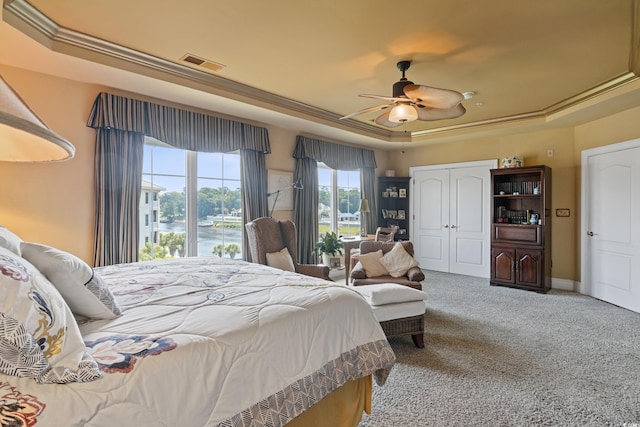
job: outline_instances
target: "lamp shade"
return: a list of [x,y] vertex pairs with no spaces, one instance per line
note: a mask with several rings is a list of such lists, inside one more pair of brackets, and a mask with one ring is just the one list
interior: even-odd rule
[[388,120],[394,123],[404,123],[414,121],[418,118],[418,114],[416,110],[413,106],[405,104],[399,104],[392,108],[390,112]]
[[365,198],[364,198],[360,200],[359,212],[364,213],[369,213],[370,211],[368,200]]
[[0,75],[0,161],[21,162],[37,162],[58,161],[72,158],[76,152],[72,144],[49,129]]

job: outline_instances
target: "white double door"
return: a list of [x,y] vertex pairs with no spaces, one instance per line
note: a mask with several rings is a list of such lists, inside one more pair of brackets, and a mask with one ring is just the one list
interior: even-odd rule
[[640,312],[640,140],[626,142],[584,151],[582,157],[583,176],[582,257],[582,277],[581,292],[636,312]]
[[490,169],[497,167],[497,160],[411,168],[410,173],[415,184],[412,193],[413,213],[413,223],[411,227],[416,256],[422,268],[438,271],[488,278],[490,274],[490,185]]

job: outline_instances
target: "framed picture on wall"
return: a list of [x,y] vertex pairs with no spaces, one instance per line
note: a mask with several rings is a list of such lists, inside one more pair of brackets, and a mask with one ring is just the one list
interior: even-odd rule
[[[272,194],[268,199],[268,204],[273,211],[282,210],[293,210],[293,193],[290,189],[293,183],[293,173],[290,172],[268,169],[268,193]],[[281,190],[279,194],[274,194],[279,190]],[[274,205],[274,200],[276,204]]]

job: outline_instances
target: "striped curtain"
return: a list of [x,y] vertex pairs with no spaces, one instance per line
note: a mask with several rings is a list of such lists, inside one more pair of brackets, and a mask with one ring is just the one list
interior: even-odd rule
[[144,134],[99,127],[97,134],[95,165],[96,221],[96,237],[94,249],[94,266],[101,266],[137,260],[138,256],[139,224],[139,202],[141,193],[142,165],[144,146]]
[[296,225],[298,262],[304,264],[313,263],[317,262],[313,249],[318,235],[318,226],[317,219],[319,190],[318,185],[317,162],[311,158],[296,158],[295,179],[300,179],[304,186],[304,191],[294,191],[294,220]]
[[[348,146],[306,137],[298,135],[296,139],[296,144],[294,155],[296,162],[296,178],[302,178],[306,191],[296,193],[294,197],[294,215],[297,225],[298,251],[301,263],[311,263],[316,261],[312,251],[318,235],[317,217],[318,199],[317,162],[322,162],[332,169],[345,170],[360,170],[362,197],[368,199],[371,212],[377,212],[375,193],[375,170],[376,166],[375,153],[371,150]],[[368,233],[375,228],[377,219],[370,213],[366,220],[365,226]]]
[[[267,176],[264,153],[252,150],[241,150],[241,187],[243,224],[245,224],[257,218],[268,216],[267,189]],[[242,254],[244,260],[252,261],[249,248],[248,238],[243,228],[242,236],[243,236]]]
[[138,260],[139,220],[139,201],[141,190],[143,145],[145,136],[152,137],[181,149],[204,152],[230,152],[240,150],[243,168],[241,189],[243,204],[243,218],[246,222],[267,214],[265,154],[270,153],[268,129],[204,114],[101,92],[94,102],[87,125],[96,129],[97,138],[95,166],[96,198],[96,242],[94,252],[94,265],[100,266],[118,263],[134,262]]

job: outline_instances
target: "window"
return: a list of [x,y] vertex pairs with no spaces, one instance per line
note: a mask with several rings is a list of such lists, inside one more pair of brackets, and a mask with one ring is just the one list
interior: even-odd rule
[[149,138],[145,142],[143,165],[143,200],[148,200],[151,194],[152,204],[140,203],[140,218],[150,218],[149,226],[140,226],[140,260],[181,256],[207,256],[234,257],[241,252],[243,226],[241,214],[241,190],[240,155],[236,153],[201,153],[177,149]]
[[322,163],[318,163],[318,176],[319,194],[318,219],[319,233],[323,234],[328,231],[333,231],[340,235],[347,236],[360,235],[360,212],[358,211],[361,198],[360,181],[360,170],[351,171],[333,170]]

